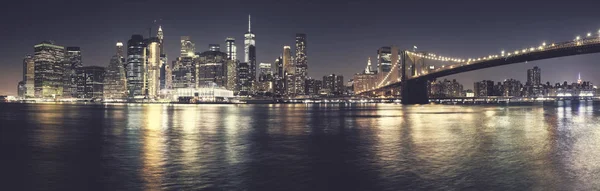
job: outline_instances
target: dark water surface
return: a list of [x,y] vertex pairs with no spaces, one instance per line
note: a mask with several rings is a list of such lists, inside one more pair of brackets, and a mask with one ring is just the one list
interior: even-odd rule
[[554,105],[538,106],[459,106],[437,105],[406,106],[394,105],[136,105],[0,104],[0,169],[2,190],[284,190],[570,190],[600,190],[600,106],[587,102],[577,103],[561,102]]

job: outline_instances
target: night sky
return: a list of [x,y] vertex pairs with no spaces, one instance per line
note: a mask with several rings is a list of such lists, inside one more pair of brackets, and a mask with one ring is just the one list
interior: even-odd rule
[[[273,62],[281,54],[283,45],[293,46],[295,33],[307,33],[308,75],[320,79],[324,75],[332,73],[341,74],[347,79],[364,68],[368,56],[372,57],[375,65],[376,50],[382,46],[396,45],[403,49],[408,49],[415,45],[420,49],[439,54],[464,58],[498,54],[503,49],[510,51],[539,45],[543,42],[567,41],[590,32],[597,33],[600,26],[599,1],[585,1],[480,1],[441,0],[437,1],[378,1],[374,0],[354,1],[323,1],[319,0],[271,1],[232,0],[218,1],[149,1],[141,0],[119,1],[29,1],[23,0],[1,5],[0,10],[2,44],[0,48],[0,95],[16,95],[18,81],[22,79],[22,60],[25,55],[33,53],[33,45],[45,40],[52,40],[63,46],[81,46],[84,65],[108,66],[116,41],[126,42],[132,34],[148,35],[148,28],[153,26],[153,21],[158,19],[163,27],[169,63],[179,55],[179,36],[190,36],[196,45],[196,51],[206,51],[209,43],[220,43],[223,51],[225,37],[235,37],[238,50],[238,59],[243,59],[243,35],[247,30],[247,15],[252,14],[252,31],[256,34],[257,62]],[[559,82],[566,81],[575,82],[579,71],[584,79],[600,85],[599,65],[600,53],[531,62],[485,69],[447,77],[455,78],[467,88],[472,88],[473,82],[488,79],[496,81],[512,78],[525,82],[527,69],[537,65],[542,68],[542,81]]]

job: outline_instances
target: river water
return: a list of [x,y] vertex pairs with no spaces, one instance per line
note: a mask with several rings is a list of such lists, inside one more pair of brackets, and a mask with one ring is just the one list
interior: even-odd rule
[[2,190],[596,190],[600,189],[600,106],[590,102],[559,102],[554,104],[527,106],[475,106],[425,105],[405,106],[392,104],[266,105],[85,105],[60,104],[0,104],[0,173],[2,177]]

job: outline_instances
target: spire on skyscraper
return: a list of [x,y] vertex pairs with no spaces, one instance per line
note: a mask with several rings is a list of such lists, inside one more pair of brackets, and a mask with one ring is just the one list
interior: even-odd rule
[[251,16],[249,13],[248,26],[248,32],[251,32]]
[[577,83],[580,84],[582,83],[581,76],[579,72],[578,75],[578,79]]

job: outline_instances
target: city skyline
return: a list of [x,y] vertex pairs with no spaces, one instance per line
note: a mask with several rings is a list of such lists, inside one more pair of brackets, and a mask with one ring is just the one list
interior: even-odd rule
[[[419,26],[411,28],[391,28],[393,32],[385,32],[377,27],[383,24],[374,18],[391,15],[385,7],[374,16],[363,13],[356,15],[349,15],[347,10],[356,10],[364,6],[371,8],[378,3],[357,1],[341,5],[346,8],[343,15],[328,18],[339,23],[331,23],[307,18],[303,19],[277,11],[267,14],[260,11],[240,11],[221,17],[200,17],[204,13],[194,16],[166,14],[174,5],[167,5],[164,12],[157,12],[156,16],[140,15],[107,25],[101,21],[118,20],[121,13],[91,22],[82,22],[93,14],[74,17],[49,16],[43,19],[30,19],[30,24],[26,26],[15,21],[4,22],[16,30],[3,32],[3,36],[11,36],[2,50],[3,54],[0,64],[7,69],[2,72],[0,94],[17,95],[16,83],[21,79],[22,62],[25,55],[32,54],[33,46],[45,40],[53,40],[60,46],[80,46],[84,66],[108,66],[114,51],[114,45],[117,41],[126,42],[132,34],[148,35],[147,28],[154,24],[154,19],[163,26],[165,47],[170,63],[178,56],[180,36],[190,36],[197,47],[196,53],[205,51],[208,44],[220,44],[223,48],[226,37],[242,39],[247,27],[247,16],[252,13],[252,32],[256,33],[257,62],[273,63],[281,54],[283,46],[294,46],[294,37],[296,33],[304,33],[310,36],[310,47],[307,52],[310,56],[308,77],[318,78],[333,73],[349,77],[363,69],[367,58],[376,56],[375,51],[382,46],[396,45],[401,49],[408,49],[415,45],[424,50],[452,56],[463,57],[486,55],[496,53],[503,49],[511,50],[546,41],[563,41],[575,36],[597,31],[598,25],[590,14],[584,14],[589,6],[582,6],[583,11],[569,13],[571,17],[565,18],[554,16],[544,12],[517,20],[518,15],[530,14],[526,8],[535,6],[524,3],[522,8],[516,8],[504,19],[492,18],[493,13],[501,12],[503,5],[489,9],[490,13],[476,12],[480,18],[481,25],[487,21],[495,26],[484,29],[462,29],[458,26],[468,26],[464,16],[450,16],[449,20],[456,19],[455,23],[458,27],[450,27],[446,24],[422,23],[423,19],[409,22]],[[594,74],[594,65],[600,55],[587,55],[538,61],[491,68],[447,77],[449,79],[456,79],[465,85],[465,89],[472,89],[472,82],[487,80],[498,81],[509,78],[525,81],[525,70],[537,65],[545,69],[541,82],[548,82],[576,81],[579,72],[584,80],[598,83],[599,79]],[[18,14],[32,14],[28,18],[45,12],[44,2]],[[322,2],[322,7],[299,4],[298,6],[314,11],[318,15],[324,13],[324,9],[334,5]],[[129,2],[122,6],[147,6],[161,4],[154,2],[149,5]],[[76,3],[66,8],[77,8],[85,11],[87,6]],[[366,25],[365,29],[345,30],[359,24]],[[435,5],[430,9],[444,13],[440,5]],[[469,9],[473,5],[458,6],[457,11]],[[243,6],[243,1],[234,6],[233,12]],[[235,46],[243,48],[243,41],[237,40]],[[65,8],[48,5],[57,11]],[[516,28],[508,21],[522,25]],[[544,5],[550,10],[553,5]],[[95,15],[107,16],[102,12]],[[229,26],[222,26],[219,22],[225,23]],[[8,9],[6,13],[16,13]],[[154,27],[151,32],[156,35]],[[238,48],[238,56],[242,53]],[[278,7],[274,4],[268,7]],[[70,23],[76,26],[65,25]],[[262,5],[268,3],[256,3]]]

